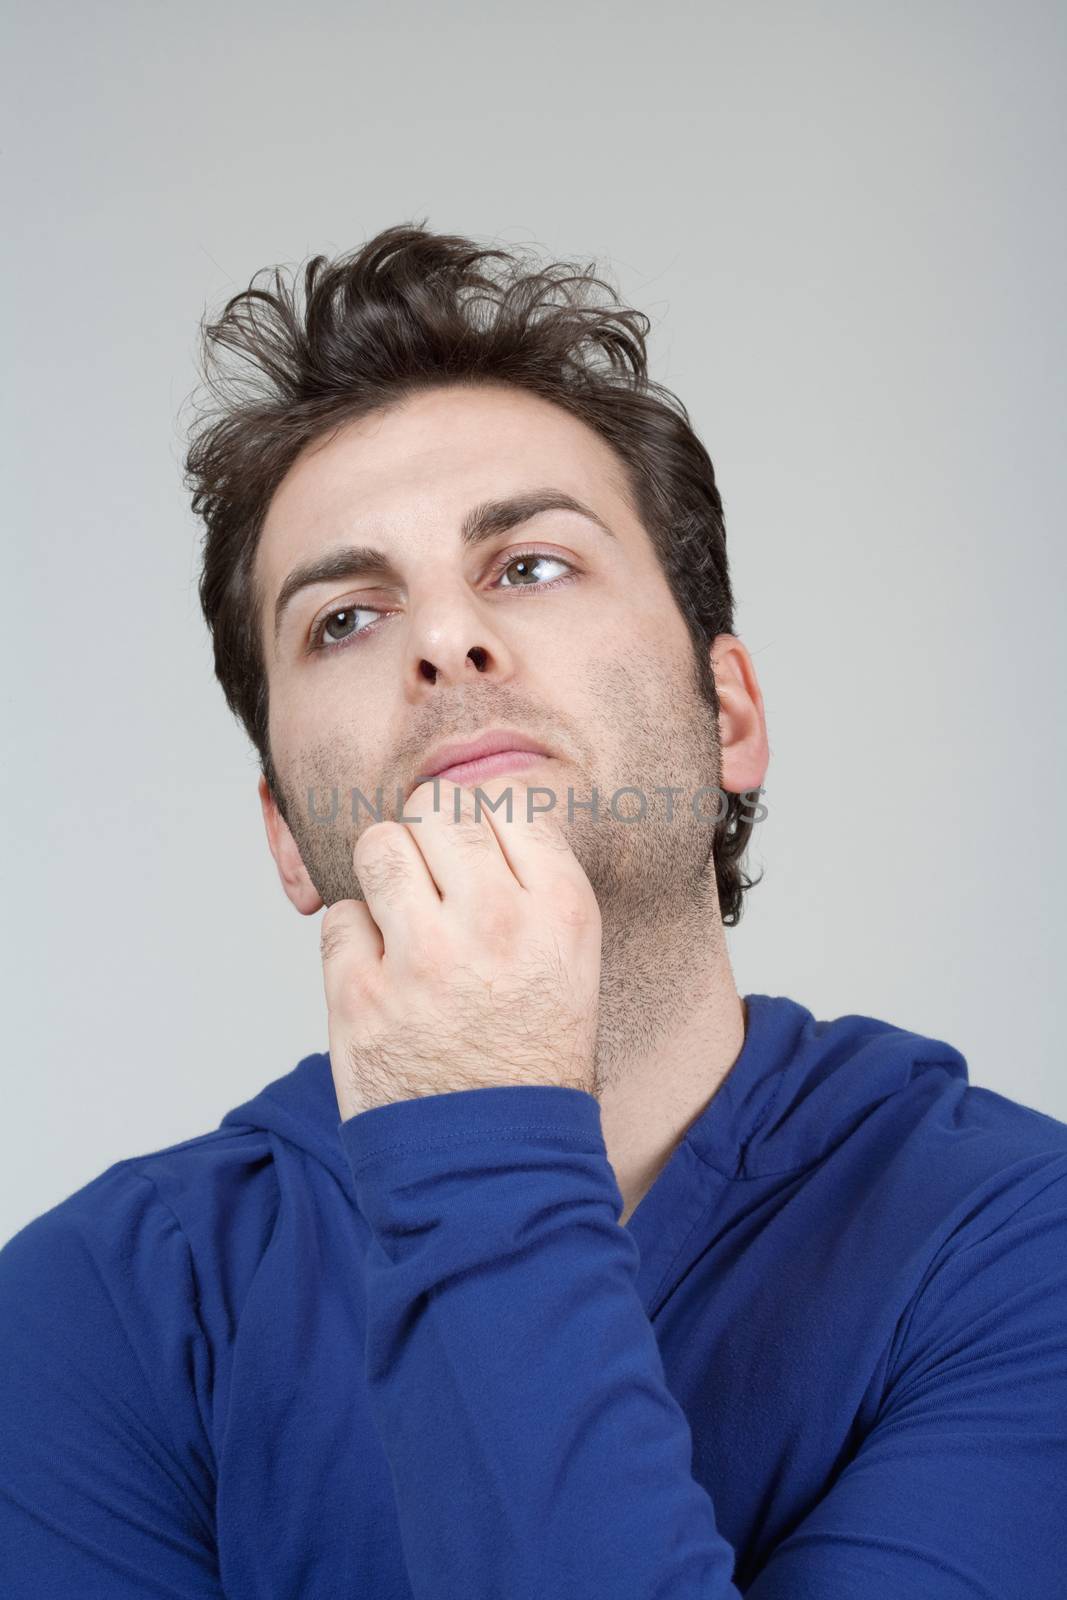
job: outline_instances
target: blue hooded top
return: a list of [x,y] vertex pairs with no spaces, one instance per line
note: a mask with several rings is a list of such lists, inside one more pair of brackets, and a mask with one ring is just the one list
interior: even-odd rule
[[1067,1124],[968,1082],[965,1059],[953,1046],[859,1014],[821,1022],[791,998],[751,994],[742,1052],[626,1224],[594,1097],[570,1087],[513,1085],[456,1092],[380,1106],[340,1122],[328,1055],[314,1053],[223,1118],[218,1130],[115,1165],[23,1228],[0,1250],[0,1591],[6,1600],[601,1600],[1048,1600],[1067,1594]]

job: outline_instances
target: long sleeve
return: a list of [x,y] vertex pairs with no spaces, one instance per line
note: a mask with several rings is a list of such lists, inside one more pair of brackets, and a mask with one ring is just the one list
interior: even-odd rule
[[204,1347],[195,1323],[195,1286],[187,1242],[148,1179],[119,1165],[55,1209],[35,1219],[5,1244],[0,1255],[0,1592],[6,1600],[221,1600],[213,1540],[210,1450],[195,1399],[204,1382]]
[[655,1335],[636,1291],[637,1245],[618,1221],[623,1203],[604,1147],[597,1100],[581,1091],[553,1086],[505,1086],[458,1092],[376,1107],[339,1124],[361,1208],[372,1232],[365,1269],[368,1316],[366,1367],[373,1414],[390,1462],[409,1577],[417,1600],[736,1600],[733,1549],[717,1532],[712,1502],[691,1474],[692,1439],[686,1417],[667,1387]]
[[[570,1088],[516,1086],[473,1090],[375,1108],[338,1125],[368,1225],[366,1369],[373,1412],[390,1464],[410,1581],[417,1600],[735,1600],[734,1553],[717,1529],[712,1500],[691,1475],[691,1438],[686,1418],[667,1388],[655,1336],[635,1289],[636,1244],[617,1221],[622,1202],[603,1146],[596,1100]],[[1020,1600],[1062,1593],[1067,1530],[1067,1200],[1064,1180],[1052,1178],[1006,1222],[983,1232],[980,1217],[932,1275],[902,1320],[880,1417],[827,1493],[779,1545],[745,1594],[753,1600]],[[833,1382],[833,1350],[826,1357],[826,1382]]]
[[995,1228],[972,1216],[957,1247],[935,1265],[902,1322],[878,1419],[827,1495],[779,1545],[748,1592],[748,1600],[969,1600],[1031,1600],[1067,1596],[1067,1179],[1063,1157],[1050,1168],[1043,1186]]

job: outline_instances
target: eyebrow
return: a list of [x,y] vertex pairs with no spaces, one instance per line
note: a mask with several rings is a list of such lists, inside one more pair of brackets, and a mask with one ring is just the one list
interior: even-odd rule
[[[566,510],[578,513],[612,539],[618,537],[592,508],[567,493],[549,488],[542,488],[478,504],[466,513],[460,529],[461,546],[465,549],[475,547],[549,510]],[[392,561],[384,551],[367,545],[341,547],[290,570],[280,589],[275,606],[274,640],[277,645],[285,610],[298,593],[311,586],[373,575],[395,582],[399,576]]]

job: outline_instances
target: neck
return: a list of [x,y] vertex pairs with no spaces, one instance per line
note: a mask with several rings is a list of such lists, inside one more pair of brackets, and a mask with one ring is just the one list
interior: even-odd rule
[[605,1144],[624,1202],[619,1224],[625,1225],[690,1126],[709,1103],[736,1060],[744,1042],[747,1017],[736,988],[716,900],[711,909],[695,910],[689,919],[651,929],[644,919],[605,919],[603,930],[596,1087]]

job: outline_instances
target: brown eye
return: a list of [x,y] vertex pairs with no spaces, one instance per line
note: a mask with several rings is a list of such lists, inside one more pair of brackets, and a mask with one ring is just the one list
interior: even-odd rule
[[512,572],[516,573],[516,580],[500,584],[503,588],[528,587],[552,581],[551,575],[547,578],[542,569],[546,566],[554,565],[566,571],[570,570],[568,563],[555,556],[534,552],[524,552],[511,558],[501,572],[501,579]]

